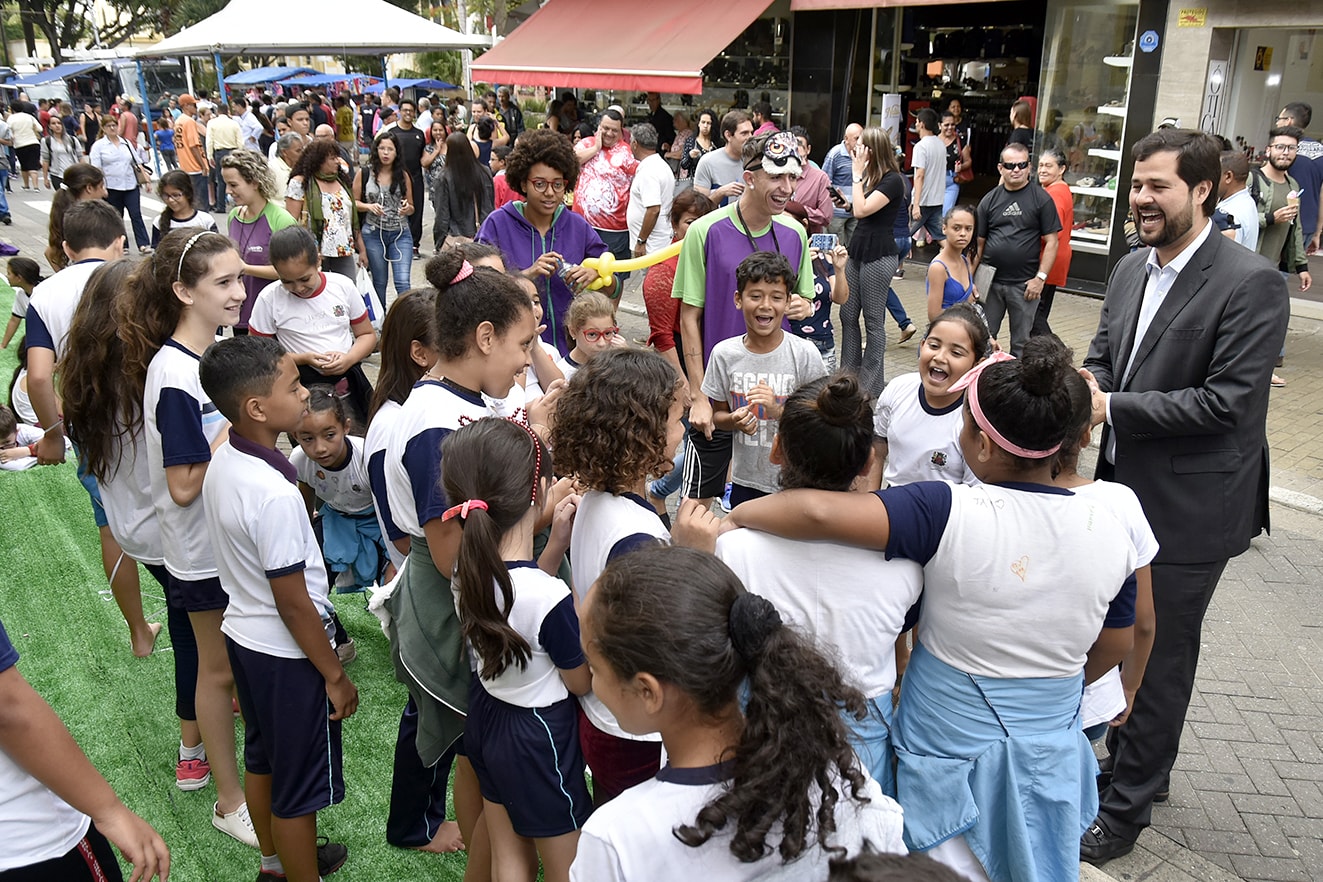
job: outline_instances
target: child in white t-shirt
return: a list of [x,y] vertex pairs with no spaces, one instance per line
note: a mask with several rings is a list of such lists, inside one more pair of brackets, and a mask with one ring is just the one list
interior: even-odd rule
[[[903,853],[901,810],[859,766],[841,710],[861,716],[867,708],[862,694],[832,662],[794,628],[785,626],[772,603],[745,590],[732,570],[709,554],[686,548],[660,546],[640,549],[609,563],[581,608],[581,641],[592,670],[594,691],[629,732],[661,734],[668,762],[654,777],[599,808],[585,825],[570,874],[572,882],[599,882],[701,879],[707,882],[825,879],[830,859],[872,850]],[[825,787],[831,791],[833,829],[826,829],[819,818]]]
[[41,439],[43,432],[35,426],[19,424],[14,413],[8,406],[0,405],[0,469],[15,471],[24,470],[37,464],[36,455],[36,442]]
[[[328,570],[333,576],[338,591],[351,591],[376,582],[386,557],[374,506],[363,439],[349,434],[348,416],[343,403],[329,385],[319,384],[309,388],[308,411],[294,434],[298,447],[289,456],[298,476],[300,490],[308,507]],[[314,507],[316,499],[324,503],[314,516]]]
[[594,291],[586,291],[577,295],[571,303],[567,316],[567,328],[575,345],[569,353],[557,361],[556,366],[567,381],[592,358],[614,346],[622,346],[625,342],[616,323],[614,304],[606,296]]
[[714,427],[734,433],[731,472],[731,505],[776,492],[779,467],[769,461],[781,409],[788,395],[805,383],[827,374],[819,349],[805,339],[785,333],[782,326],[791,291],[796,287],[795,274],[785,257],[776,252],[755,252],[738,264],[736,278],[735,306],[743,312],[747,334],[721,341],[711,351],[701,390],[712,402]]
[[[578,503],[570,544],[574,589],[582,601],[608,562],[644,545],[670,541],[670,534],[660,515],[646,498],[647,478],[673,468],[673,453],[683,437],[682,415],[688,400],[677,371],[659,353],[633,348],[605,352],[593,358],[567,387],[558,403],[558,413],[574,416],[556,420],[551,439],[560,472],[574,476],[584,492]],[[636,736],[626,732],[597,695],[589,694],[581,697],[580,740],[593,775],[594,802],[599,806],[654,775],[660,765],[661,747],[659,735]]]
[[26,318],[27,311],[33,289],[44,280],[41,275],[39,265],[33,259],[22,257],[14,257],[7,263],[7,280],[13,291],[14,298],[9,319],[0,342],[0,349],[7,348],[22,321]]
[[875,405],[874,444],[876,454],[869,478],[871,490],[935,479],[952,483],[973,483],[977,480],[966,466],[959,439],[963,421],[964,392],[950,390],[973,366],[992,352],[987,328],[971,305],[959,304],[946,310],[931,324],[918,350],[919,371],[895,377],[884,389]]
[[259,294],[249,321],[250,333],[274,337],[292,354],[305,387],[322,382],[336,386],[338,393],[348,395],[354,419],[364,423],[373,390],[359,363],[374,351],[377,339],[363,300],[351,280],[338,274],[321,272],[317,243],[306,229],[296,225],[273,233],[270,246],[271,264],[279,277]]
[[307,396],[293,360],[276,341],[256,336],[242,336],[217,342],[203,356],[198,369],[203,390],[232,425],[225,442],[217,449],[202,483],[205,520],[221,582],[229,600],[222,625],[240,707],[245,717],[245,789],[261,851],[261,873],[311,880],[337,870],[347,858],[347,848],[336,843],[317,845],[316,812],[342,801],[344,794],[340,722],[357,711],[358,693],[331,645],[332,609],[320,550],[305,516],[292,465],[275,447],[280,433],[296,431],[306,411]]

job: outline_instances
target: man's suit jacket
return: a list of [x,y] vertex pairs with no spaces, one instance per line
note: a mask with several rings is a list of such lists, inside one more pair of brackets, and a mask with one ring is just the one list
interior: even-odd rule
[[[1104,428],[1097,476],[1125,484],[1135,491],[1161,546],[1158,563],[1191,563],[1224,560],[1247,549],[1251,539],[1268,527],[1268,454],[1266,417],[1273,364],[1285,337],[1290,301],[1283,278],[1270,262],[1213,231],[1176,279],[1141,342],[1133,339],[1146,281],[1145,266],[1150,249],[1144,248],[1123,258],[1110,278],[1097,332],[1085,363],[1103,390],[1110,393],[1111,425]],[[1116,440],[1114,469],[1104,456],[1113,434]],[[1135,345],[1139,346],[1129,376],[1121,377]]]

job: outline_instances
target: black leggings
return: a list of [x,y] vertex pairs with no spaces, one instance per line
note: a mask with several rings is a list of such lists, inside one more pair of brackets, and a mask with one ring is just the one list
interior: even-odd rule
[[172,597],[168,586],[169,576],[163,565],[143,564],[149,573],[160,583],[165,593],[167,605],[167,627],[173,650],[175,685],[175,712],[179,720],[196,721],[195,699],[198,671],[198,654],[196,640],[189,617],[180,600]]
[[72,849],[62,856],[26,866],[0,872],[0,882],[123,882],[123,877],[116,857],[110,844],[93,824],[83,839]]

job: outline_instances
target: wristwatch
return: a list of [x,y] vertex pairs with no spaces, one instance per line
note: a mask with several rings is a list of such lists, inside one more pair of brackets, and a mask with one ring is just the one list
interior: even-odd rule
[[1048,278],[1047,273],[1040,271],[1035,274],[1036,278],[1040,280],[1045,282]]
[[854,183],[862,183],[864,179],[862,176],[856,176],[852,179]]

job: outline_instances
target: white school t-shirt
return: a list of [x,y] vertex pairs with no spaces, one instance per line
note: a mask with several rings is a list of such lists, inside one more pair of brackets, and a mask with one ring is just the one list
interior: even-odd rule
[[345,434],[344,439],[348,447],[348,459],[337,469],[324,467],[310,459],[300,446],[295,446],[288,459],[294,467],[299,481],[311,487],[318,497],[337,511],[347,514],[360,514],[372,509],[373,503],[363,438]]
[[[579,625],[571,591],[563,581],[542,571],[533,561],[507,562],[513,589],[513,603],[507,618],[510,627],[526,640],[532,650],[526,666],[510,665],[495,678],[482,678],[483,688],[494,698],[517,707],[538,708],[550,706],[569,697],[569,692],[560,675],[560,670],[573,670],[586,662],[579,639]],[[483,662],[475,650],[475,669],[481,670]],[[502,603],[500,590],[493,582],[498,604]]]
[[870,699],[890,693],[896,681],[895,655],[892,649],[910,609],[923,591],[923,569],[917,562],[900,559],[888,560],[876,551],[832,543],[791,540],[748,529],[737,529],[718,537],[715,554],[733,570],[749,592],[764,597],[774,605],[787,623],[792,624],[838,658],[844,673]]
[[567,384],[571,379],[584,365],[574,360],[570,354],[557,358],[555,363],[557,368],[560,369]]
[[49,349],[55,353],[57,362],[62,357],[72,319],[90,275],[105,263],[99,259],[88,259],[72,264],[34,287],[28,307],[26,322],[27,347]]
[[120,448],[118,464],[105,480],[98,480],[102,503],[111,532],[127,556],[143,564],[160,565],[164,562],[163,538],[151,491],[151,470],[144,430],[140,428],[136,437],[124,438]]
[[953,484],[923,482],[877,492],[886,505],[891,529],[886,555],[919,561],[925,568],[924,605],[918,639],[941,661],[969,674],[994,678],[1060,678],[1078,676],[1128,575],[1134,571],[1137,553],[1127,531],[1106,504],[1057,488],[1034,484]]
[[[590,490],[582,495],[575,517],[570,548],[574,589],[581,601],[586,597],[590,589],[610,561],[637,548],[659,541],[669,543],[670,535],[657,512],[646,500],[634,494],[615,495],[597,490]],[[622,730],[611,711],[591,692],[579,697],[580,704],[586,715],[599,730],[623,739],[641,741],[661,741],[660,734],[636,735]]]
[[[75,847],[86,834],[91,819],[71,806],[16,762],[5,751],[0,751],[0,841],[5,845],[0,850],[0,872],[26,866],[61,857]],[[0,673],[8,671],[18,663],[19,655],[0,623]]]
[[[706,882],[799,882],[827,879],[831,855],[816,846],[816,830],[810,830],[808,841],[812,843],[793,863],[783,864],[775,846],[780,840],[779,824],[768,834],[769,854],[759,861],[744,864],[729,851],[735,825],[733,819],[700,847],[687,846],[672,833],[676,826],[695,823],[698,812],[722,792],[732,764],[724,766],[678,769],[667,765],[652,779],[630,789],[596,810],[584,825],[570,872],[570,882],[671,882],[675,880],[700,880]],[[847,785],[836,784],[840,795],[834,811],[836,829],[829,840],[854,856],[866,846],[880,853],[907,854],[902,837],[903,817],[901,808],[865,772],[867,804],[851,799]]]
[[13,287],[14,299],[11,309],[11,314],[15,317],[21,319],[25,319],[30,302],[30,296],[24,288],[20,287]]
[[206,514],[206,528],[212,540],[221,584],[229,597],[220,630],[242,647],[270,656],[294,659],[307,657],[280,616],[269,580],[302,571],[309,597],[325,625],[330,625],[332,609],[323,559],[288,462],[279,451],[263,448],[230,432],[230,440],[219,448],[204,477],[202,493]]
[[886,385],[876,404],[874,419],[874,435],[887,441],[887,457],[883,473],[884,486],[894,486],[930,480],[974,484],[979,482],[965,463],[959,441],[963,425],[964,396],[941,410],[931,407],[924,398],[920,373],[914,372],[896,377]]
[[[1077,495],[1095,499],[1109,507],[1125,527],[1137,550],[1136,569],[1150,565],[1159,549],[1159,545],[1134,491],[1126,485],[1108,481],[1096,481],[1073,488]],[[1124,690],[1119,666],[1113,668],[1096,681],[1084,688],[1081,713],[1084,728],[1111,720],[1125,708]]]
[[[761,382],[770,386],[778,404],[783,405],[788,396],[805,383],[827,375],[821,354],[814,344],[793,334],[783,333],[782,342],[769,353],[753,353],[745,346],[742,335],[718,342],[711,351],[701,390],[712,401],[725,402],[731,412],[748,405],[748,393]],[[770,463],[769,456],[779,421],[760,416],[757,431],[751,435],[739,430],[733,432],[731,480],[743,486],[771,493],[779,489],[779,467]]]
[[385,475],[385,464],[388,444],[400,417],[402,405],[392,400],[386,400],[372,417],[363,444],[370,486],[377,518],[382,534],[386,538],[385,547],[392,563],[397,569],[402,566],[405,556],[394,546],[394,540],[403,538],[407,535],[394,521],[388,502]]
[[265,287],[257,297],[250,319],[250,330],[256,334],[275,337],[285,349],[293,353],[320,352],[348,352],[353,345],[355,335],[350,325],[368,320],[365,303],[351,280],[337,273],[321,272],[322,282],[317,292],[306,298],[298,297],[288,292],[278,279]]
[[441,482],[441,442],[452,432],[468,421],[495,415],[483,395],[428,379],[417,382],[402,407],[398,422],[388,442],[384,473],[388,503],[392,518],[399,529],[414,537],[425,537],[421,525],[442,515],[448,506]]
[[204,503],[200,495],[187,507],[178,506],[170,496],[165,470],[169,466],[211,462],[211,444],[229,424],[202,388],[198,374],[200,357],[170,338],[153,357],[147,372],[144,399],[144,424],[153,502],[162,533],[164,565],[171,575],[180,580],[197,581],[215,577],[217,573],[212,547],[205,528]]

